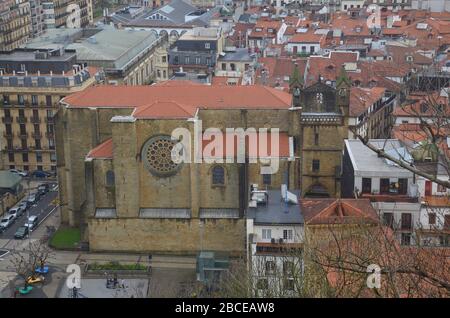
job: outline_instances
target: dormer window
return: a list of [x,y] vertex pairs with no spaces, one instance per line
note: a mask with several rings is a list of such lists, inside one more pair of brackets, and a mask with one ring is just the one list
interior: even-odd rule
[[412,62],[413,61],[413,57],[411,56],[406,56],[406,60],[409,62]]
[[274,29],[270,28],[268,30],[269,33],[273,33],[274,31]]
[[256,32],[262,32],[262,28],[256,28],[256,30],[255,28]]

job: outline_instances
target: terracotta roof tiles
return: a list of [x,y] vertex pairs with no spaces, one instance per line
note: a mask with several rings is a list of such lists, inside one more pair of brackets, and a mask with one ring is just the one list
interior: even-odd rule
[[62,101],[72,108],[95,107],[103,108],[133,108],[147,106],[157,101],[161,102],[168,101],[189,106],[195,108],[237,109],[285,109],[290,107],[291,101],[291,95],[272,88],[258,85],[250,86],[203,85],[175,86],[108,86],[94,86],[64,98]]
[[109,139],[108,139],[91,150],[89,152],[86,157],[86,158],[99,159],[112,159],[113,155],[113,145],[112,138],[111,138]]

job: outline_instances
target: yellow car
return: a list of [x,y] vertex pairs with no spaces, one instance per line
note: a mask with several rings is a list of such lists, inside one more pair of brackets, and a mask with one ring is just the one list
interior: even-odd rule
[[27,278],[27,282],[28,284],[43,283],[44,281],[44,277],[42,276],[31,276]]

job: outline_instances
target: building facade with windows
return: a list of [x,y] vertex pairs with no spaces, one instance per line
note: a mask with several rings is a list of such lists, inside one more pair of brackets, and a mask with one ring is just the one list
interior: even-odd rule
[[240,84],[245,85],[249,85],[254,84],[255,78],[255,71],[256,59],[255,55],[249,54],[247,48],[230,48],[226,47],[224,52],[219,55],[214,75],[220,77],[227,77],[226,83],[229,85],[236,85]]
[[41,35],[44,31],[44,17],[43,13],[42,0],[30,0],[31,17],[32,29],[32,35],[33,37]]
[[304,237],[304,222],[299,203],[300,191],[292,191],[290,195],[291,201],[287,197],[288,189],[266,190],[264,186],[254,185],[250,193],[250,202],[247,215],[248,259],[256,285],[255,288],[260,296],[292,296],[295,286],[294,277],[300,277],[304,267],[302,257]]
[[187,73],[200,74],[205,77],[210,77],[214,71],[219,54],[223,51],[224,39],[222,29],[218,27],[211,27],[207,28],[197,27],[199,28],[194,28],[181,35],[169,51],[169,68],[171,73]]
[[46,28],[57,28],[61,27],[74,28],[85,27],[88,25],[93,23],[93,11],[92,0],[42,0],[43,16],[43,21]]
[[26,0],[9,0],[5,1],[1,1],[0,6],[0,51],[11,51],[24,44],[31,35],[32,31],[30,2]]
[[[415,231],[420,225],[419,219],[421,208],[417,181],[413,173],[398,166],[385,158],[380,157],[374,152],[370,150],[359,140],[346,140],[345,145],[343,163],[343,182],[342,195],[346,198],[365,198],[371,200],[373,206],[377,211],[382,222],[393,229],[398,239],[403,245],[415,244]],[[387,154],[412,164],[412,157],[407,150],[397,139],[370,139],[369,143],[380,149],[384,149]]]
[[83,90],[94,83],[95,79],[87,67],[77,64],[75,51],[65,51],[61,49],[53,51],[39,51],[17,50],[7,54],[0,54],[0,64],[1,118],[2,116],[0,143],[3,169],[16,169],[28,171],[39,170],[56,171],[55,131],[53,117],[57,110],[59,100],[69,94]]

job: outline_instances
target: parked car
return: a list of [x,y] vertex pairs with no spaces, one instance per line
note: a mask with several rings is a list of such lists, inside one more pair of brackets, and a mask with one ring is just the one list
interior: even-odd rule
[[14,238],[18,239],[22,239],[26,238],[29,234],[29,228],[26,226],[22,226],[18,228],[14,236]]
[[31,173],[31,175],[32,177],[37,178],[47,178],[52,176],[51,173],[44,171],[36,170]]
[[20,217],[23,213],[22,209],[18,206],[16,207],[12,207],[14,208],[9,209],[8,214],[14,216],[14,219],[16,219]]
[[38,192],[42,195],[47,194],[45,193],[49,192],[49,185],[46,183],[39,185],[38,190]]
[[28,172],[27,171],[23,171],[15,169],[10,169],[9,171],[13,173],[19,174],[19,175],[23,177],[27,177],[28,176]]
[[27,209],[33,205],[34,203],[28,201],[28,196],[23,202],[23,204],[26,204],[27,208]]
[[35,204],[38,200],[38,199],[35,193],[33,193],[29,195],[27,199],[27,202],[31,205]]
[[31,231],[32,230],[38,225],[38,216],[30,216],[27,220],[25,224],[23,225],[26,227]]
[[27,201],[23,201],[19,203],[18,208],[19,206],[22,210],[22,212],[24,212],[28,209],[29,205],[28,205]]
[[10,215],[6,215],[0,222],[0,228],[6,229],[14,223],[14,216]]

